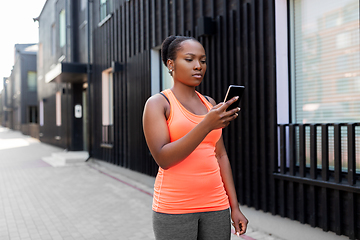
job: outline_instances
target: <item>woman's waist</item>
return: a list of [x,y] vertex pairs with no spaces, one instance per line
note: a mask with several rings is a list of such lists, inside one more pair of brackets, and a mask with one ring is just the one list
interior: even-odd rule
[[156,178],[155,185],[155,192],[157,189],[162,192],[167,192],[173,194],[181,194],[186,193],[191,195],[195,195],[200,194],[203,192],[211,192],[216,191],[223,188],[223,184],[220,173],[219,169],[215,169],[210,172],[203,172],[199,171],[195,173],[183,172],[172,172],[168,170],[161,175]]

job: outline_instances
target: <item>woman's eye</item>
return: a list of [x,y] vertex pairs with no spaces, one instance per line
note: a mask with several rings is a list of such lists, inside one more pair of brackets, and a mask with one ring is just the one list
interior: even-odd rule
[[201,62],[202,64],[206,64],[206,60],[202,60]]
[[191,59],[185,59],[186,61],[191,62],[193,60]]

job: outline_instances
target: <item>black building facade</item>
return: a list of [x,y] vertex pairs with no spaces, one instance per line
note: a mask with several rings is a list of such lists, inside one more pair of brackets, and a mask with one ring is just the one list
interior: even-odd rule
[[[245,85],[246,90],[241,105],[241,111],[238,119],[224,130],[224,139],[232,167],[236,187],[240,203],[259,210],[302,222],[355,239],[360,238],[360,196],[359,175],[356,171],[355,124],[346,123],[338,125],[331,123],[325,124],[321,142],[315,141],[313,137],[307,142],[306,132],[324,125],[292,124],[289,119],[286,124],[280,124],[278,115],[279,109],[279,56],[275,0],[134,0],[62,1],[48,0],[39,18],[40,34],[40,53],[38,59],[39,110],[43,104],[43,123],[40,118],[41,141],[74,150],[87,149],[92,157],[153,176],[157,174],[157,166],[146,145],[142,130],[142,111],[147,98],[160,91],[165,85],[159,50],[163,39],[170,35],[184,35],[196,37],[204,46],[207,54],[208,68],[203,83],[197,88],[201,93],[211,96],[218,102],[222,101],[229,84]],[[339,164],[339,148],[335,148],[337,162],[333,169],[329,167],[330,156],[326,154],[329,144],[326,131],[328,125],[334,125],[336,130],[343,126],[348,127],[349,163],[345,171]],[[66,42],[60,38],[63,9],[67,12],[65,19],[66,23]],[[321,168],[314,160],[320,145],[324,155]],[[310,147],[311,162],[306,165],[305,150],[307,143]],[[82,113],[80,118],[75,117],[76,105],[80,105]],[[335,133],[335,144],[341,145],[341,134]],[[54,26],[54,38],[50,37],[50,30]],[[55,46],[52,54],[50,46]]]
[[86,116],[82,115],[88,111],[83,111],[83,106],[87,98],[86,94],[87,84],[87,58],[86,31],[86,21],[87,5],[86,1],[48,0],[45,4],[41,13],[36,20],[39,21],[39,44],[38,67],[38,87],[39,113],[40,137],[41,141],[71,150],[87,150],[86,140]]

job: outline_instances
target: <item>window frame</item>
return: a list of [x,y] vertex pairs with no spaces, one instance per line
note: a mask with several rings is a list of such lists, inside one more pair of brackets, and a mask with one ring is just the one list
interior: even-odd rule
[[65,9],[62,9],[59,14],[59,47],[61,48],[65,46],[66,44],[66,13]]

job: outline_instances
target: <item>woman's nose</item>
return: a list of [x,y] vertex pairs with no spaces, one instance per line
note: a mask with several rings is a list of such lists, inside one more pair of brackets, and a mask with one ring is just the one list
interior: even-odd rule
[[201,65],[200,61],[195,61],[195,64],[194,69],[201,69]]

